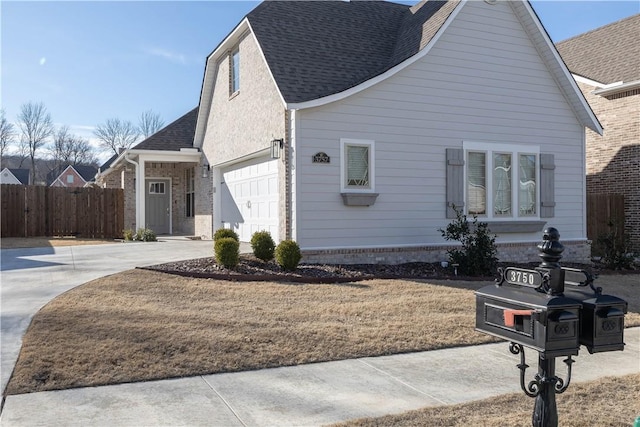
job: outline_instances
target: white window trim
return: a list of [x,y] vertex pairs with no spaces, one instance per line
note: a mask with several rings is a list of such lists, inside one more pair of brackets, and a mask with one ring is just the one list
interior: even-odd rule
[[[237,94],[240,90],[240,50],[238,46],[230,51],[229,61],[230,60],[229,66],[230,70],[229,76],[230,80],[230,96],[232,97]],[[238,62],[236,65],[234,59],[237,53],[238,57]],[[237,80],[234,77],[237,70],[238,77]]]
[[[468,215],[468,167],[468,152],[484,152],[486,155],[486,215],[478,215],[478,218],[497,221],[523,221],[540,220],[540,146],[510,144],[492,143],[469,141],[464,141],[463,144],[465,164],[464,171],[464,189],[465,211]],[[536,155],[536,215],[520,215],[518,207],[519,205],[518,193],[519,185],[512,185],[511,190],[513,211],[512,216],[494,215],[493,198],[493,172],[492,168],[493,162],[493,153],[512,154],[512,183],[519,184],[519,155],[524,154],[532,154]]]
[[[375,141],[371,140],[358,139],[340,138],[340,145],[341,160],[340,167],[340,188],[342,193],[375,193]],[[369,146],[369,186],[365,188],[364,187],[346,186],[346,163],[347,159],[345,154],[347,145]]]

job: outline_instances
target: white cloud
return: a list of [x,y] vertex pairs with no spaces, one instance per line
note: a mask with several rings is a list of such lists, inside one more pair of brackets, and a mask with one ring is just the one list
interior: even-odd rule
[[184,54],[176,52],[161,48],[154,47],[152,48],[143,49],[147,54],[165,59],[171,62],[177,63],[183,65],[187,63],[187,58]]
[[40,57],[39,63],[42,67],[46,62],[46,57],[42,57],[41,59]]

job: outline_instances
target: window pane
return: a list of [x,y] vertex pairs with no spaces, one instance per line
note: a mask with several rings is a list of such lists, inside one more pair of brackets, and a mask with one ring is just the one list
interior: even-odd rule
[[518,195],[519,211],[519,215],[536,215],[536,209],[537,205],[536,198],[536,155],[530,154],[521,154],[519,157],[519,191]]
[[233,93],[239,90],[239,51],[235,51],[233,54],[232,59],[232,93]]
[[346,146],[347,156],[347,162],[346,166],[347,170],[347,186],[369,187],[369,146]]
[[469,152],[468,157],[468,168],[467,172],[468,178],[468,213],[479,215],[486,214],[486,158],[485,153]]
[[512,165],[511,154],[493,154],[493,184],[494,202],[493,207],[494,215],[499,216],[512,216],[512,211],[511,207],[512,205],[512,184]]

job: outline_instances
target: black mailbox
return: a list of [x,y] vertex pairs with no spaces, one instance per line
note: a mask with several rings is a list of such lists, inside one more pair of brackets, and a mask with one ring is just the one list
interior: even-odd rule
[[578,301],[561,296],[554,296],[538,292],[533,288],[507,284],[487,285],[476,292],[476,330],[508,340],[534,349],[546,357],[554,357],[572,355],[577,355],[580,345],[579,336],[580,326],[579,317],[581,305]]
[[[500,270],[496,285],[483,287],[476,292],[476,330],[511,341],[509,349],[511,353],[520,355],[520,386],[527,396],[536,398],[532,422],[535,427],[557,427],[558,421],[555,394],[567,391],[571,378],[572,356],[578,354],[580,345],[584,345],[590,353],[623,350],[624,316],[627,311],[627,302],[615,296],[603,295],[601,288],[593,286],[594,276],[586,271],[561,267],[558,262],[562,258],[563,246],[559,241],[560,234],[557,229],[550,227],[544,230],[543,242],[538,245],[542,262],[534,271],[512,267]],[[538,350],[538,372],[532,381],[526,384],[525,371],[530,366],[525,363],[524,346]],[[555,375],[555,359],[559,356],[569,356],[563,361],[567,368],[566,381]]]
[[567,297],[580,301],[582,305],[581,316],[580,339],[580,344],[585,346],[591,354],[600,352],[624,350],[624,315],[627,311],[627,302],[617,297],[609,295],[595,294],[586,290],[572,290],[564,292]]

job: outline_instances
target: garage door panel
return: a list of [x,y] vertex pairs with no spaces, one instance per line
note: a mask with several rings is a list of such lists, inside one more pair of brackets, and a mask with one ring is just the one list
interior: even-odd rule
[[[235,225],[231,224],[240,237],[241,241],[249,241],[253,233],[264,230],[269,231],[274,239],[277,240],[278,234],[278,165],[277,160],[266,160],[260,163],[248,165],[240,165],[232,170],[227,171],[223,173],[224,180],[230,190],[233,202],[241,213],[243,218],[243,222]],[[223,204],[222,209],[226,209]]]

